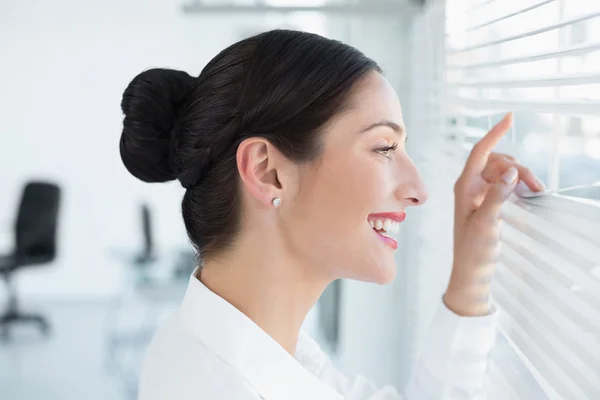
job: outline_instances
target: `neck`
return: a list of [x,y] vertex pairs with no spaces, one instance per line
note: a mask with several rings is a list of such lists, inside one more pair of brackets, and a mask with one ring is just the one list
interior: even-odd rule
[[301,327],[308,313],[331,280],[326,277],[307,262],[303,263],[293,257],[278,240],[272,241],[258,235],[249,235],[250,237],[236,244],[235,251],[230,251],[227,255],[204,262],[199,278],[204,285],[231,304],[247,316],[293,356],[296,350],[296,345]]

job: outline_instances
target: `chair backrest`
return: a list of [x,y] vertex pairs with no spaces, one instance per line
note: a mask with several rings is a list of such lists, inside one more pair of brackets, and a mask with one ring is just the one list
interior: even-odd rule
[[154,256],[154,242],[152,234],[152,223],[150,210],[147,204],[142,204],[142,229],[143,233],[144,245],[142,252],[143,257],[151,260]]
[[53,259],[56,254],[56,241],[60,195],[60,190],[57,185],[45,182],[28,182],[25,187],[22,196],[15,227],[16,234],[15,249],[15,255],[20,258],[39,258],[48,261]]

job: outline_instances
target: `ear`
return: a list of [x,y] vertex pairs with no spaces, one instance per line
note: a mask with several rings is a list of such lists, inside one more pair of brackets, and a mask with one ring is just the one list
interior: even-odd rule
[[275,197],[284,198],[284,192],[290,185],[289,173],[293,163],[289,160],[273,145],[266,139],[259,137],[253,137],[243,140],[238,147],[236,155],[237,168],[244,186],[252,196],[264,205],[270,205]]

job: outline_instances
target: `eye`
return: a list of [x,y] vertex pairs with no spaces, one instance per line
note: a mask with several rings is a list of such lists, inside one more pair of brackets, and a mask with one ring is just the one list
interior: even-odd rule
[[386,146],[381,148],[376,149],[375,151],[387,157],[388,158],[390,158],[389,153],[391,151],[393,151],[397,149],[398,145],[398,143],[396,142],[390,146]]

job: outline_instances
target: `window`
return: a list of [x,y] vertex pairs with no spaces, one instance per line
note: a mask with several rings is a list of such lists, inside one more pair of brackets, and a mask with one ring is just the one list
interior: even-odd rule
[[[415,46],[427,55],[414,61],[422,69],[414,80],[412,95],[427,111],[414,112],[412,131],[417,129],[427,137],[427,153],[420,157],[433,202],[421,221],[420,266],[437,265],[451,254],[451,243],[434,232],[444,231],[449,237],[451,222],[446,216],[453,211],[445,204],[470,148],[507,111],[515,112],[515,126],[497,150],[512,154],[533,170],[552,189],[576,188],[559,194],[526,200],[516,198],[504,208],[503,251],[498,266],[493,291],[495,302],[501,310],[501,334],[491,370],[490,399],[600,399],[600,2],[572,0],[430,0],[425,10],[421,29],[414,38]],[[428,282],[435,277],[432,271],[421,273],[420,282]]]
[[600,3],[574,0],[527,0],[518,2],[449,0],[447,4],[447,68],[448,94],[451,98],[448,114],[459,117],[460,129],[467,127],[466,133],[468,142],[476,141],[506,110],[515,110],[515,128],[510,140],[503,144],[503,150],[512,153],[529,166],[553,189],[589,184],[600,180]]

